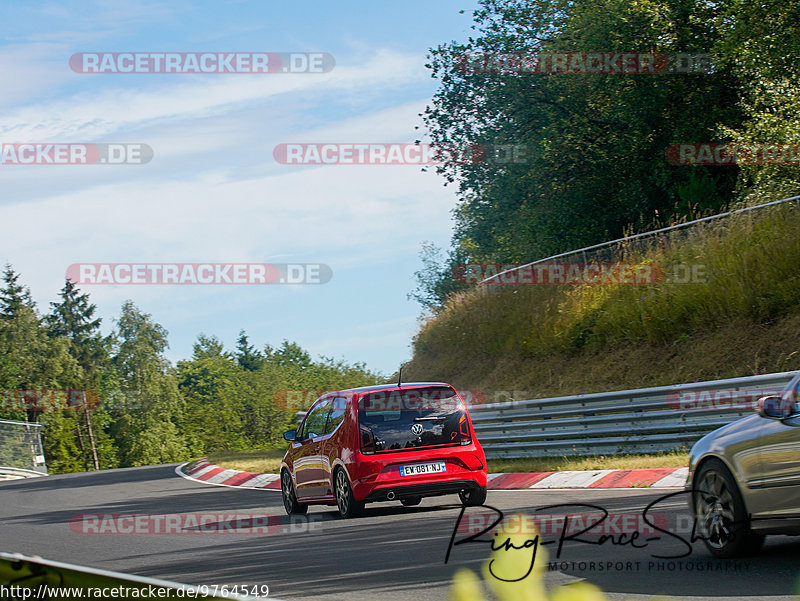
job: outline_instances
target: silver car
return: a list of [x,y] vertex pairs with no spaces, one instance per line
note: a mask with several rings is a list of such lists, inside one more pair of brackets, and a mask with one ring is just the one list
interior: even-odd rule
[[707,434],[692,447],[690,454],[689,476],[686,484],[696,522],[696,534],[701,537],[712,554],[719,557],[734,557],[757,551],[763,543],[765,534],[800,534],[800,404],[797,399],[800,388],[800,371],[778,395],[760,398],[755,406],[756,414],[743,418]]

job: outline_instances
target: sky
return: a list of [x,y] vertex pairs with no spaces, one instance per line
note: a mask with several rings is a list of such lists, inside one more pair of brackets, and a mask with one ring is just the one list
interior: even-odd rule
[[[152,160],[143,164],[16,164],[8,153],[0,164],[0,261],[18,272],[43,313],[57,300],[70,264],[325,264],[333,276],[324,284],[230,285],[78,283],[97,307],[107,334],[128,298],[169,331],[169,359],[189,358],[198,335],[215,336],[232,350],[242,329],[258,348],[290,339],[317,357],[334,357],[389,375],[409,358],[421,308],[406,295],[414,289],[422,241],[448,247],[457,192],[430,168],[426,173],[419,165],[283,164],[272,153],[279,144],[411,143],[424,135],[420,114],[439,86],[425,67],[427,49],[452,40],[467,40],[478,0],[301,2],[231,0],[226,2],[33,2],[0,4],[0,143],[6,153],[22,144],[137,144],[152,149]],[[329,53],[336,65],[322,73],[84,73],[69,66],[72,55],[110,53]]]

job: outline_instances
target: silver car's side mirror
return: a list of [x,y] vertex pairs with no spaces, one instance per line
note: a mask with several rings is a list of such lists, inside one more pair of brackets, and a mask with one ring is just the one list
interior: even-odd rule
[[759,416],[766,418],[777,419],[784,419],[791,414],[791,404],[779,396],[772,395],[760,398],[756,403],[755,409]]

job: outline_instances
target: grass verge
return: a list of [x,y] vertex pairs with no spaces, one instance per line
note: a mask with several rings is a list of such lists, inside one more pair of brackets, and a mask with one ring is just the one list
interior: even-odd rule
[[488,471],[492,473],[513,472],[539,472],[581,470],[616,469],[636,469],[674,467],[684,467],[688,465],[688,452],[672,452],[647,455],[618,455],[571,457],[550,457],[511,459],[488,459]]
[[800,321],[800,212],[786,205],[756,215],[742,215],[714,225],[697,228],[659,246],[641,251],[620,251],[622,261],[664,271],[664,280],[646,285],[481,286],[451,296],[444,309],[424,322],[414,341],[414,358],[403,369],[407,379],[446,381],[463,390],[478,390],[487,401],[536,398],[627,389],[800,369],[800,345],[797,332]]
[[[628,469],[674,467],[683,467],[688,465],[688,452],[675,452],[649,455],[618,455],[578,457],[551,457],[516,459],[488,459],[488,469],[489,473],[510,472],[525,472],[612,469]],[[277,473],[284,453],[282,449],[245,452],[220,451],[210,453],[206,456],[210,462],[224,468],[261,473]]]
[[212,452],[207,454],[207,457],[210,462],[226,469],[233,469],[258,473],[278,473],[281,461],[286,449],[271,449],[245,452],[223,451]]

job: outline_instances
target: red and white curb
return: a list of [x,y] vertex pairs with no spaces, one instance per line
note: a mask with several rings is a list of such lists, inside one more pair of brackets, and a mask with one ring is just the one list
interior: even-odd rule
[[182,477],[193,481],[220,486],[257,489],[280,490],[279,474],[273,474],[255,473],[223,468],[210,463],[206,458],[183,464],[176,468],[176,473]]
[[688,468],[661,468],[618,470],[570,471],[489,474],[489,490],[495,490],[594,488],[682,488],[688,476]]
[[[571,471],[516,473],[493,473],[488,475],[488,489],[494,490],[557,489],[608,488],[682,488],[687,479],[688,468],[662,468],[615,470]],[[182,477],[193,481],[220,486],[257,489],[280,490],[279,474],[255,473],[223,468],[210,463],[206,458],[177,466],[176,473]]]

